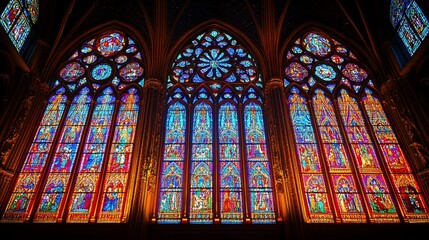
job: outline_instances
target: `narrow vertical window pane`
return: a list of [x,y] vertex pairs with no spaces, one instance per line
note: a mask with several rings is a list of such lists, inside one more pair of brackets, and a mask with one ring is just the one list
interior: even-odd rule
[[407,19],[403,20],[398,29],[398,33],[401,39],[405,45],[410,55],[413,55],[421,43],[421,41],[417,36],[412,29],[410,24],[409,23]]
[[411,24],[417,33],[419,37],[423,40],[428,35],[429,31],[429,23],[426,17],[423,13],[420,8],[414,0],[413,2],[406,12],[407,17],[410,19]]
[[212,223],[213,219],[212,207],[213,195],[213,151],[212,147],[213,141],[212,107],[204,102],[202,102],[195,106],[193,118],[192,141],[192,145],[190,185],[190,223]]
[[373,96],[371,91],[367,89],[366,94],[363,98],[364,106],[369,118],[372,127],[376,135],[377,141],[380,146],[398,195],[400,196],[402,209],[403,209],[408,219],[413,222],[426,221],[428,220],[427,209],[423,196],[409,165],[386,116],[379,100]]
[[387,184],[385,177],[382,172],[374,147],[367,131],[363,117],[356,100],[349,95],[347,91],[342,90],[338,102],[341,115],[353,153],[357,161],[357,165],[365,191],[365,195],[370,205],[371,218],[377,219],[372,221],[381,221],[398,222],[397,215],[394,203],[392,199],[392,194]]
[[180,223],[181,211],[182,211],[184,171],[185,149],[186,118],[187,116],[185,106],[179,102],[175,102],[174,104],[170,105],[167,112],[166,127],[164,150],[164,160],[161,169],[161,181],[160,186],[161,190],[159,199],[158,222],[161,223]]
[[429,32],[429,22],[427,18],[418,5],[416,1],[412,0],[391,0],[390,7],[390,18],[392,26],[394,27],[407,50],[411,56],[415,53],[428,34]]
[[110,135],[110,127],[112,122],[112,118],[115,106],[114,102],[116,98],[110,94],[112,94],[112,89],[108,87],[98,99],[93,113],[89,130],[83,150],[83,154],[80,162],[77,179],[74,188],[72,195],[72,199],[68,217],[68,222],[88,222],[93,210],[94,200],[96,200],[96,191],[99,187],[99,180],[106,149],[107,141]]
[[244,124],[246,144],[247,167],[248,181],[250,196],[251,215],[253,223],[275,223],[274,205],[270,165],[268,161],[268,157],[262,109],[259,105],[253,102],[245,104],[244,111]]
[[48,155],[52,148],[53,144],[53,140],[56,134],[65,108],[66,98],[63,94],[65,90],[62,88],[57,90],[56,94],[50,97],[46,109],[31,146],[23,167],[20,174],[2,219],[9,221],[24,221],[29,215],[29,211],[34,202],[34,197],[36,186],[40,185],[40,177],[47,163]]
[[20,15],[21,13],[21,8],[19,3],[18,0],[11,0],[6,7],[3,12],[1,16],[1,20],[0,21],[3,27],[7,33],[9,32],[12,27],[12,26],[16,21]]
[[293,125],[297,151],[300,162],[300,169],[303,186],[305,191],[306,205],[306,212],[307,210],[311,222],[333,222],[333,215],[328,197],[328,193],[326,185],[326,181],[322,173],[319,157],[318,148],[316,141],[309,111],[306,99],[299,94],[298,90],[294,88],[289,98],[290,115]]
[[9,36],[17,50],[19,51],[23,45],[31,29],[30,23],[28,21],[24,14],[21,14],[16,23],[12,28],[9,34]]
[[35,213],[34,222],[56,222],[64,207],[65,201],[65,194],[68,187],[70,178],[76,159],[77,152],[82,139],[83,131],[86,123],[91,99],[88,95],[89,91],[88,87],[81,90],[79,95],[74,98],[69,109],[60,137],[60,139],[54,154],[47,179],[36,214]]
[[25,5],[27,12],[28,10],[29,16],[33,24],[35,24],[38,18],[39,14],[39,0],[25,0]]
[[331,181],[334,187],[334,191],[337,207],[340,211],[342,217],[341,218],[343,222],[365,222],[366,219],[358,189],[357,182],[353,176],[348,157],[345,148],[344,143],[335,114],[333,105],[331,100],[325,96],[322,90],[319,89],[314,92],[316,93],[313,99],[313,104],[314,110],[322,140],[322,144],[329,171],[331,174]]
[[98,218],[98,222],[123,222],[124,207],[126,199],[126,195],[128,186],[128,181],[132,155],[133,151],[135,134],[137,124],[139,109],[139,97],[136,89],[131,88],[122,96],[116,121],[114,133],[112,141],[104,183],[102,190],[101,211]]
[[220,189],[221,207],[220,205],[221,219],[222,223],[243,223],[242,198],[242,188],[241,171],[242,167],[240,158],[239,143],[238,119],[236,107],[229,102],[224,103],[219,109],[219,119],[218,123],[219,139],[220,178]]
[[39,4],[38,0],[10,0],[8,4],[1,14],[0,21],[1,24],[5,30],[16,49],[20,51],[26,39],[30,32],[32,27],[36,22],[38,17],[39,11]]

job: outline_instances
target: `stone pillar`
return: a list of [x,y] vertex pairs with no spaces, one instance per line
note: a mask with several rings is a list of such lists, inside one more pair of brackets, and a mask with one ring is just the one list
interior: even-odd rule
[[134,188],[134,195],[130,210],[129,225],[129,231],[130,239],[146,239],[148,234],[147,228],[156,208],[155,200],[157,195],[156,186],[158,170],[158,165],[161,154],[162,119],[164,106],[162,85],[158,79],[149,79],[145,81],[143,93],[143,100],[141,101],[140,116],[139,124],[142,125],[140,140],[140,151],[138,161],[137,177]]
[[429,120],[428,116],[419,104],[413,89],[410,86],[408,82],[410,80],[403,78],[397,78],[395,79],[390,79],[384,83],[381,89],[384,99],[383,103],[388,111],[387,114],[391,115],[390,122],[394,128],[399,142],[403,144],[405,154],[409,157],[410,163],[416,170],[419,177],[422,182],[424,190],[429,194],[429,145],[429,132],[427,128],[427,124]]
[[291,134],[288,134],[286,121],[287,115],[287,111],[283,83],[281,79],[277,78],[271,78],[265,88],[265,108],[267,112],[267,122],[272,163],[274,175],[276,196],[277,196],[279,219],[284,222],[285,232],[286,239],[302,239],[303,235],[301,206],[300,207],[293,171],[290,162],[292,158],[291,154],[294,150]]
[[[21,103],[16,116],[10,116],[13,122],[5,140],[0,147],[0,213],[6,208],[7,201],[9,196],[8,192],[13,177],[20,169],[26,157],[28,143],[33,139],[34,130],[38,127],[38,122],[39,117],[43,112],[44,103],[49,87],[46,83],[41,81],[39,77],[30,74],[25,76],[30,84],[29,91],[25,98]],[[19,99],[13,99],[17,101]]]

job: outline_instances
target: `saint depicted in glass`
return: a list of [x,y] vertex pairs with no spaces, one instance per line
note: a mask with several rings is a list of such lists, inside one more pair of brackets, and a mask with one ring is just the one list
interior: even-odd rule
[[[287,58],[284,64],[284,83],[289,113],[288,116],[293,127],[297,161],[302,191],[300,195],[305,208],[304,215],[307,222],[345,222],[349,223],[380,222],[400,222],[402,218],[410,222],[429,222],[427,205],[415,176],[387,118],[370,75],[361,65],[355,55],[344,45],[322,33],[310,32],[295,41],[287,53]],[[405,1],[415,6],[415,1]]]
[[275,223],[275,206],[273,194],[271,169],[267,150],[262,102],[261,80],[256,63],[249,53],[229,34],[216,30],[212,30],[199,35],[177,57],[173,64],[167,85],[168,95],[163,159],[161,169],[160,190],[158,200],[157,223],[180,223],[185,220],[192,224],[210,224],[216,221],[228,224],[244,223],[245,219],[244,212],[249,213],[249,219],[254,223]]
[[[32,222],[91,222],[94,218],[98,222],[123,222],[124,208],[127,200],[129,171],[132,164],[134,143],[138,121],[140,96],[144,82],[142,65],[139,52],[133,40],[120,31],[112,31],[83,43],[67,61],[63,63],[54,82],[44,114],[34,138],[2,219],[7,222],[24,222],[33,214]],[[138,63],[134,77],[125,79],[116,71],[112,71],[112,65],[115,69],[130,65],[130,58],[133,63]],[[110,41],[107,47],[105,41]]]

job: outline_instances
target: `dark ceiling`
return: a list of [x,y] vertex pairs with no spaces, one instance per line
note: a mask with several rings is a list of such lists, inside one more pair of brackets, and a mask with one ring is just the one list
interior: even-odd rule
[[[254,40],[258,41],[258,27],[271,20],[276,26],[280,26],[283,38],[285,38],[296,29],[302,25],[316,22],[321,25],[327,26],[352,38],[358,39],[366,31],[364,21],[372,22],[374,17],[380,16],[383,11],[384,21],[388,21],[388,0],[292,0],[288,1],[274,0],[232,0],[228,1],[210,0],[116,0],[63,0],[59,1],[53,0],[42,0],[40,4],[49,4],[48,8],[54,16],[58,25],[65,21],[64,34],[76,35],[103,23],[115,20],[124,22],[143,32],[155,26],[160,21],[166,21],[169,36],[172,41],[181,37],[181,35],[198,24],[215,19],[229,24],[247,35]],[[379,21],[383,19],[375,19]]]
[[[150,49],[156,49],[156,43],[165,46],[173,46],[199,25],[206,22],[222,23],[240,32],[262,51],[271,51],[278,52],[290,42],[300,30],[306,27],[320,28],[346,44],[352,49],[360,48],[357,54],[362,53],[366,54],[365,58],[369,64],[377,66],[384,61],[377,49],[381,49],[384,42],[391,38],[393,30],[384,26],[389,25],[389,0],[282,0],[232,0],[228,1],[210,0],[60,0],[40,0],[41,11],[47,11],[45,22],[49,23],[49,27],[45,31],[41,28],[41,37],[56,51],[55,47],[61,47],[61,43],[68,42],[81,37],[83,33],[87,33],[98,26],[114,21],[123,23],[138,31]],[[267,49],[267,45],[277,45],[273,50]],[[152,53],[157,56],[169,53]]]

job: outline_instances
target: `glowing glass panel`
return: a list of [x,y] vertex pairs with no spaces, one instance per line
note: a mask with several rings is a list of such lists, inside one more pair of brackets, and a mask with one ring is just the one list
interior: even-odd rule
[[321,79],[325,81],[331,81],[336,78],[337,74],[333,67],[329,65],[325,64],[320,64],[314,67],[315,71],[314,74]]
[[[136,130],[141,88],[126,89],[128,83],[120,79],[114,55],[122,56],[122,65],[127,65],[132,58],[134,63],[139,61],[132,56],[139,53],[137,47],[131,55],[126,53],[127,41],[123,48],[118,47],[108,48],[99,47],[106,55],[113,54],[108,58],[98,51],[93,51],[102,39],[108,41],[105,34],[84,43],[75,50],[69,59],[73,59],[62,64],[52,88],[55,93],[49,99],[41,122],[30,148],[2,219],[8,222],[20,222],[27,221],[30,215],[33,222],[89,222],[94,220],[98,222],[123,222],[128,186],[128,180]],[[100,70],[100,66],[110,67],[111,72],[106,74],[91,70]],[[106,34],[121,39],[125,36],[118,31]],[[87,79],[102,79],[104,78],[112,80],[95,83]],[[42,173],[46,175],[42,183]],[[127,42],[134,42],[129,37]],[[114,77],[106,77],[114,74]],[[143,79],[139,84],[143,85]],[[35,196],[39,196],[37,202]]]
[[34,203],[34,196],[36,187],[40,184],[39,182],[42,172],[45,168],[48,157],[48,155],[52,148],[54,138],[58,130],[59,124],[62,118],[67,98],[63,94],[65,89],[61,88],[56,93],[50,97],[42,119],[34,139],[32,143],[26,159],[13,191],[5,212],[2,218],[3,220],[12,221],[17,221],[22,222],[29,216],[30,210],[28,207]]
[[289,64],[285,69],[286,76],[290,79],[297,82],[304,80],[304,78],[308,76],[308,71],[300,64],[296,62],[293,62]]
[[328,39],[325,38],[315,33],[310,33],[303,39],[303,44],[306,50],[318,56],[325,56],[331,52],[331,45]]
[[39,11],[39,4],[38,0],[25,0],[21,1],[15,0],[11,0],[7,5],[3,11],[0,17],[0,22],[3,27],[17,50],[20,51],[31,30],[32,26],[36,23],[38,17]]
[[143,69],[138,62],[130,62],[124,67],[119,70],[120,71],[119,75],[126,81],[129,82],[136,80],[142,76],[143,74]]
[[241,160],[240,162],[238,119],[236,107],[229,102],[225,102],[219,109],[219,125],[218,129],[219,133],[219,138],[220,174],[221,219],[221,223],[243,223],[242,197]]
[[345,76],[349,79],[355,82],[360,82],[367,78],[368,76],[366,72],[361,68],[357,65],[353,63],[348,63],[344,68],[342,71],[344,76]]
[[349,95],[346,90],[342,90],[338,100],[339,107],[341,115],[353,153],[356,159],[361,181],[363,182],[365,189],[365,195],[371,207],[370,212],[372,218],[379,222],[385,221],[390,222],[398,222],[397,213],[393,202],[391,193],[386,184],[385,178],[382,174],[378,158],[375,151],[372,141],[368,134],[363,117],[356,100]]
[[345,149],[344,143],[335,114],[333,105],[331,100],[325,96],[322,90],[317,89],[313,98],[313,106],[322,141],[322,145],[324,150],[325,156],[330,173],[335,173],[335,175],[331,175],[332,182],[334,186],[334,193],[336,196],[336,204],[341,213],[343,222],[366,222],[366,217],[363,208],[356,181],[353,177],[349,159]]
[[[245,219],[244,213],[247,211],[252,223],[276,223],[272,193],[271,172],[268,159],[262,110],[259,105],[252,107],[255,111],[249,110],[250,106],[262,100],[262,80],[257,70],[256,62],[251,56],[232,36],[217,30],[211,30],[199,35],[178,54],[171,68],[167,83],[168,99],[167,125],[172,124],[169,119],[172,105],[181,103],[183,124],[180,143],[171,144],[167,139],[172,139],[173,129],[165,128],[164,157],[161,167],[160,192],[158,198],[157,223],[175,223],[188,222],[194,224],[210,224],[219,222],[223,224],[243,224]],[[177,184],[170,188],[168,176],[173,175],[181,181],[187,180],[190,182]],[[257,118],[255,126],[246,125],[252,117]],[[239,136],[245,136],[247,131],[249,137],[242,141]],[[171,199],[177,204],[171,207]],[[180,151],[180,157],[169,157],[177,155]],[[252,88],[248,89],[249,84],[254,84]],[[246,104],[250,99],[253,103]],[[243,189],[245,185],[249,189]]]
[[[178,55],[173,66],[170,81],[185,82],[201,82],[205,79],[210,80],[222,80],[230,82],[247,82],[259,80],[256,69],[256,62],[236,41],[226,34],[214,30],[210,32],[202,34],[195,39],[192,44],[186,48],[184,52]],[[232,62],[236,62],[233,68]]]
[[289,98],[290,115],[294,128],[296,147],[300,162],[300,170],[303,186],[305,190],[306,203],[306,207],[312,222],[333,222],[332,208],[328,199],[328,195],[325,180],[322,173],[317,146],[313,128],[311,123],[310,114],[305,98],[300,96],[297,89],[293,87],[292,94]]
[[406,217],[412,222],[426,221],[429,219],[427,206],[424,200],[420,189],[417,183],[405,156],[401,148],[386,116],[379,100],[373,96],[372,92],[368,88],[365,92],[366,94],[363,98],[363,103],[378,142],[381,147],[385,161],[388,167],[390,175],[392,176],[395,188],[401,199],[402,205],[400,205],[405,213]]
[[250,103],[246,104],[244,110],[244,123],[246,146],[247,162],[248,182],[250,193],[250,202],[252,221],[254,223],[261,223],[266,224],[275,222],[274,205],[272,187],[270,165],[268,161],[268,156],[265,135],[265,130],[261,106],[251,101]]
[[162,165],[161,176],[161,181],[160,188],[161,188],[159,205],[158,218],[158,223],[180,223],[180,216],[182,208],[184,168],[183,170],[185,154],[185,144],[186,122],[186,110],[183,104],[177,102],[169,106],[166,119],[166,132],[164,148],[164,161]]
[[72,62],[68,64],[62,69],[61,68],[60,74],[61,78],[68,82],[73,82],[77,79],[81,77],[85,73],[85,69],[78,63],[76,62]]
[[69,212],[67,222],[88,222],[90,218],[90,214],[97,196],[96,195],[96,191],[99,187],[99,180],[104,157],[106,149],[107,141],[110,135],[110,127],[114,110],[114,103],[115,99],[112,95],[112,89],[108,88],[103,93],[97,100],[97,104],[93,113],[89,130],[84,147],[83,154],[79,166],[79,172],[72,196],[72,203]]
[[35,222],[56,222],[59,216],[60,207],[64,207],[65,203],[66,203],[65,192],[70,182],[71,173],[74,166],[79,145],[82,139],[84,129],[88,115],[89,107],[92,98],[88,96],[89,92],[89,88],[85,88],[80,91],[79,95],[74,98],[68,112],[60,137],[59,143],[54,153],[53,161],[50,166],[46,184],[44,187],[39,205],[33,220]]
[[213,191],[213,143],[213,127],[212,123],[213,119],[212,112],[212,107],[205,102],[201,102],[195,106],[194,111],[192,135],[192,150],[190,194],[191,194],[190,213],[190,223],[212,223],[213,215],[212,211]]
[[118,223],[122,221],[126,199],[126,192],[128,184],[128,177],[130,169],[132,153],[133,153],[134,141],[137,124],[139,108],[139,97],[135,88],[130,88],[121,98],[121,103],[119,107],[119,111],[117,116],[107,167],[105,178],[102,189],[101,210],[100,214],[98,218],[98,222],[111,222]]
[[404,45],[411,56],[415,53],[423,41],[429,33],[429,22],[427,18],[418,5],[416,1],[412,0],[391,0],[390,7],[390,18],[392,26],[395,28]]
[[111,76],[112,72],[112,67],[108,64],[98,64],[100,65],[96,65],[91,71],[91,76],[96,80],[104,80]]
[[125,45],[125,40],[123,36],[121,34],[117,33],[111,33],[111,34],[98,40],[95,45],[97,50],[99,51],[101,55],[105,57],[109,57],[115,54],[123,49]]

